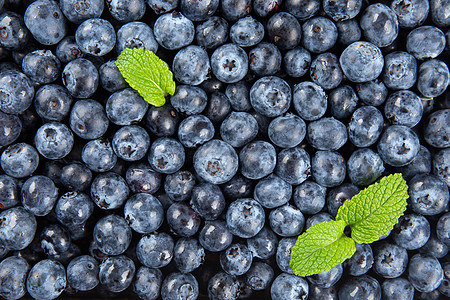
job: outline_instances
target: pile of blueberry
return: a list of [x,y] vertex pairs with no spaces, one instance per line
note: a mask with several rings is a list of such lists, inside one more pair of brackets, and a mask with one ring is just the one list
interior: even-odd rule
[[[450,223],[449,200],[450,172],[450,79],[450,0],[109,0],[0,0],[0,296],[7,300],[28,297],[36,299],[114,297],[152,299],[386,299],[438,299],[450,297]],[[316,223],[333,219],[343,202],[385,175],[401,172],[409,187],[408,209],[388,236],[370,245],[358,245],[354,257],[326,272],[304,278],[295,276],[289,265],[291,251],[298,235]],[[124,80],[114,62],[123,49],[137,47],[151,50],[168,63],[178,86],[162,108],[149,105]]]

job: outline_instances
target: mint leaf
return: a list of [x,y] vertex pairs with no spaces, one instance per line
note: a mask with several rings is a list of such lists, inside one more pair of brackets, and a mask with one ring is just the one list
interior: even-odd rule
[[407,191],[408,187],[405,181],[399,173],[396,173],[383,178],[377,183],[371,185],[344,203],[339,209],[335,220],[341,220],[350,226],[352,231],[351,236],[356,243],[363,243],[367,244],[376,241],[382,236],[388,234],[389,232],[398,221],[399,217],[403,214],[406,209],[408,196]]
[[126,81],[132,88],[138,91],[145,101],[155,106],[161,106],[165,104],[165,98],[168,94],[173,95],[175,91],[175,84],[172,73],[165,62],[163,61],[151,51],[140,48],[131,49],[127,48],[122,51],[115,63]]
[[294,247],[292,248],[290,265],[295,274],[299,276],[307,276],[327,271],[333,267],[341,263],[352,256],[356,250],[355,243],[352,239],[345,236],[343,232],[346,224],[343,220],[337,221],[328,221],[319,223],[309,228],[306,232],[299,236]]

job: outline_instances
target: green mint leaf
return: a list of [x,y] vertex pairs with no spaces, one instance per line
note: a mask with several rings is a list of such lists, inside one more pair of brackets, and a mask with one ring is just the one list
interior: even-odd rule
[[406,209],[408,195],[407,193],[408,187],[400,173],[396,173],[383,178],[379,183],[372,184],[350,199],[346,201],[339,209],[335,220],[341,220],[351,227],[351,236],[356,243],[363,244],[368,244],[378,240],[382,236],[388,234],[389,232],[398,221],[399,217],[403,214]]
[[337,221],[327,221],[319,223],[309,228],[306,232],[299,236],[294,247],[292,248],[290,265],[295,274],[299,276],[308,276],[330,270],[333,267],[341,263],[352,256],[356,250],[355,243],[352,239],[344,235],[344,229],[346,224],[343,220]]
[[115,63],[126,81],[132,88],[138,91],[145,101],[155,106],[161,106],[165,104],[165,98],[168,94],[173,95],[175,91],[175,84],[172,73],[165,62],[163,61],[151,51],[140,48],[136,48],[132,49],[126,48],[122,52],[118,57]]

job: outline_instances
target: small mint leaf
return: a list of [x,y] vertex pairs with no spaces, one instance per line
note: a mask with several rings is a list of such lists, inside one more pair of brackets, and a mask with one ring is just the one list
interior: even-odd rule
[[317,274],[329,270],[333,267],[341,263],[352,256],[356,250],[355,242],[350,238],[346,237],[343,232],[346,225],[344,221],[328,221],[319,223],[309,228],[306,232],[299,236],[294,247],[292,248],[290,265],[295,274],[302,277]]
[[339,209],[335,220],[341,220],[351,227],[352,232],[351,236],[356,243],[363,244],[368,244],[378,240],[382,235],[387,235],[392,228],[397,223],[399,218],[406,210],[408,194],[407,195],[408,186],[400,173],[396,173],[383,178],[377,183],[371,185],[344,203]]
[[161,106],[165,104],[165,98],[168,94],[173,95],[175,92],[175,84],[172,73],[165,62],[163,61],[151,51],[140,48],[132,48],[134,49],[125,48],[118,57],[115,63],[126,81],[132,88],[138,91],[145,101],[155,106]]

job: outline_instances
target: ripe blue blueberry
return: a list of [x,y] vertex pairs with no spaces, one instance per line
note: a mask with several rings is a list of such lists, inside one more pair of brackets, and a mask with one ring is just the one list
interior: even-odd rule
[[136,254],[139,261],[144,265],[150,268],[160,268],[165,266],[169,264],[173,257],[174,242],[171,236],[166,233],[155,233],[148,235],[142,237],[139,241],[136,247]]
[[388,279],[383,282],[381,286],[382,291],[383,299],[390,300],[413,300],[414,296],[414,288],[408,280],[404,278],[399,277],[392,279]]
[[430,231],[431,231],[429,222],[424,216],[416,214],[407,214],[400,217],[398,223],[394,227],[392,231],[391,235],[395,243],[404,248],[408,250],[414,250],[419,248],[425,245],[428,240],[430,236]]
[[412,87],[415,83],[417,79],[417,63],[415,58],[410,54],[406,52],[399,51],[393,52],[385,56],[385,60],[383,74],[382,73],[383,82],[388,88],[396,90],[403,89],[408,89]]
[[20,182],[12,177],[4,174],[0,176],[0,205],[3,209],[7,209],[16,206],[20,201],[20,197],[19,190]]
[[[56,57],[60,60],[61,63],[65,64],[77,58],[81,58],[85,56],[85,54],[84,54],[76,43],[75,38],[74,36],[67,36],[59,42],[56,48],[55,53]],[[60,4],[61,6],[62,8],[62,4]]]
[[143,193],[137,193],[130,197],[127,201],[124,206],[124,215],[125,219],[133,230],[139,233],[148,234],[158,229],[162,224],[164,217],[164,212],[163,207],[157,198],[149,194]]
[[264,225],[265,221],[265,213],[263,208],[256,200],[249,198],[244,198],[233,201],[230,205],[227,210],[226,215],[226,222],[229,229],[231,233],[237,236],[244,238],[249,238],[254,236],[261,230]]
[[190,237],[194,235],[198,230],[200,226],[200,217],[187,203],[183,202],[174,202],[167,210],[166,215],[166,219],[169,226],[173,233],[180,236],[185,237]]
[[252,1],[250,0],[222,0],[224,1],[220,1],[221,11],[224,17],[229,21],[236,21],[241,18],[246,16],[251,12],[252,6]]
[[92,214],[94,209],[93,204],[89,197],[85,193],[72,192],[68,192],[60,197],[57,202],[54,209],[57,220],[64,225],[70,226],[75,225],[80,225],[85,223]]
[[124,89],[128,87],[128,85],[116,65],[114,60],[110,60],[110,61],[103,63],[98,70],[99,74],[100,82],[101,86],[106,90],[112,93]]
[[50,213],[58,198],[58,189],[50,178],[46,176],[40,175],[35,175],[26,180],[22,187],[21,192],[22,200],[22,204],[25,208],[36,216],[44,216]]
[[263,141],[256,141],[248,144],[243,147],[239,154],[239,161],[241,174],[245,177],[251,179],[260,179],[272,173],[275,168],[276,164],[276,151],[274,147],[270,143]]
[[400,246],[386,242],[381,243],[374,248],[374,261],[373,268],[377,274],[381,275],[385,278],[394,278],[398,277],[405,272],[408,262],[408,254],[406,249]]
[[59,85],[55,84],[48,84],[40,87],[36,92],[34,100],[34,106],[38,115],[45,120],[50,121],[62,121],[69,114],[71,105],[73,100],[68,91],[63,87]]
[[449,195],[448,186],[436,176],[431,174],[418,174],[411,179],[408,183],[409,188],[408,191],[410,208],[415,212],[422,215],[437,215],[445,211],[449,201]]
[[384,83],[379,79],[374,80],[358,84],[357,89],[358,96],[361,101],[367,105],[374,106],[378,106],[384,103],[388,95],[388,91]]
[[218,218],[221,214],[225,208],[226,204],[224,196],[220,188],[216,185],[209,183],[201,183],[193,188],[191,197],[190,204],[193,210],[200,216],[206,220],[214,220]]
[[222,45],[227,41],[228,37],[228,24],[226,20],[221,17],[217,16],[212,16],[202,23],[199,23],[196,27],[196,31],[195,35],[197,44],[202,47],[208,50],[213,50]]
[[286,72],[289,76],[296,77],[300,77],[304,75],[309,69],[311,62],[311,54],[304,48],[299,46],[286,52],[283,57],[284,67]]
[[278,243],[278,239],[276,234],[268,227],[263,227],[256,235],[248,239],[247,240],[247,245],[250,251],[252,252],[253,256],[262,259],[267,259],[275,255],[277,249]]
[[447,64],[440,60],[436,59],[432,59],[426,61],[420,65],[418,72],[417,87],[421,94],[426,97],[435,97],[439,96],[445,92],[450,81],[450,73]]
[[[187,85],[177,85],[174,95],[170,97],[170,102],[173,107],[177,111],[184,114],[189,115],[199,114],[206,108],[207,102],[207,95],[205,91],[199,87]],[[162,114],[170,113],[171,117],[175,120],[170,121],[178,124],[178,119],[174,116],[169,107],[163,107],[159,113]],[[160,123],[162,124],[155,129],[157,129],[157,133],[169,125],[170,124],[165,125],[167,121],[163,123],[161,119]],[[152,112],[152,118],[156,116],[154,112]],[[171,127],[165,130],[168,134],[168,129],[172,129]],[[176,128],[173,128],[174,132]],[[149,115],[151,112],[149,110]],[[161,129],[157,128],[162,127]],[[174,134],[172,133],[167,135]]]
[[140,126],[136,125],[130,125],[128,126],[124,126],[117,131],[114,135],[112,141],[112,147],[116,155],[120,158],[127,161],[136,161],[142,159],[146,154],[150,146],[150,138],[146,130]]
[[378,153],[386,164],[398,167],[406,165],[412,162],[419,151],[420,142],[417,134],[408,127],[400,125],[391,125],[385,129],[378,142]]
[[303,81],[298,84],[294,87],[293,96],[293,101],[294,107],[300,117],[301,117],[305,120],[310,121],[316,120],[320,118],[325,114],[328,104],[327,100],[327,96],[325,92],[322,87],[315,83],[307,81]]
[[311,167],[310,156],[306,150],[298,146],[293,148],[284,149],[278,153],[277,159],[278,163],[276,167],[275,172],[279,177],[288,183],[294,185],[300,184],[306,180],[310,175]]
[[402,125],[410,127],[413,127],[419,123],[422,117],[423,111],[423,107],[421,99],[414,92],[407,90],[403,90],[394,93],[389,96],[384,106],[385,110],[385,115],[388,120],[393,124]]
[[64,85],[72,96],[78,98],[87,98],[93,95],[97,89],[98,85],[99,78],[98,72],[96,68],[92,62],[86,59],[82,58],[77,58],[67,63],[61,75],[63,85]]
[[198,85],[204,81],[209,78],[210,69],[209,58],[207,53],[204,49],[199,46],[194,45],[190,45],[178,51],[174,58],[172,66],[174,76],[181,84]]
[[174,261],[179,271],[184,273],[188,273],[193,271],[199,267],[204,261],[205,257],[205,252],[204,248],[200,245],[198,240],[195,238],[183,238],[178,239],[175,245],[174,250]]
[[281,53],[275,45],[271,43],[264,42],[260,43],[254,48],[249,52],[249,66],[251,71],[255,74],[259,76],[275,75],[279,71],[281,67],[282,57]]
[[334,1],[330,0],[325,0],[323,3],[323,8],[326,14],[336,21],[342,21],[355,18],[361,10],[362,4],[362,0],[357,0],[349,3],[345,0]]
[[348,134],[349,138],[353,145],[360,147],[367,147],[373,145],[378,139],[381,134],[383,129],[384,121],[382,113],[376,108],[372,106],[363,106],[355,110],[348,124]]
[[99,18],[103,11],[105,2],[101,0],[63,0],[59,2],[62,11],[68,20],[74,23],[79,24],[88,19],[95,18]]
[[274,14],[268,21],[266,25],[267,30],[267,34],[271,42],[275,44],[280,50],[289,50],[294,48],[299,45],[302,37],[302,27],[298,21],[295,16],[287,12],[280,12]]
[[0,14],[0,32],[1,39],[0,40],[0,46],[6,49],[11,50],[18,50],[22,48],[27,45],[30,35],[29,31],[25,26],[22,16],[14,12],[9,11],[5,11]]
[[343,268],[342,264],[338,264],[330,269],[331,270],[326,271],[306,277],[309,282],[314,285],[318,286],[322,288],[329,288],[335,285],[341,278],[343,274]]
[[352,277],[343,284],[340,288],[338,294],[340,300],[345,300],[368,299],[381,299],[381,287],[378,281],[374,278],[368,275],[363,275],[356,277]]
[[317,149],[322,150],[337,150],[343,146],[347,142],[348,136],[347,129],[343,123],[333,118],[323,118],[316,121],[309,123],[307,130],[307,139],[312,146]]
[[142,18],[146,11],[146,2],[143,0],[110,0],[106,1],[109,11],[112,17],[116,20],[122,23],[127,23],[138,20]]
[[358,104],[359,100],[355,92],[351,86],[347,85],[342,86],[338,87],[330,92],[329,96],[329,100],[330,110],[333,116],[338,119],[341,119],[350,117],[356,109]]
[[[179,116],[177,112],[169,103],[165,105],[160,107],[150,106],[144,119],[146,127],[154,134],[159,137],[168,136],[174,135],[177,129],[178,125]],[[189,105],[188,99],[186,99],[186,104],[179,103],[184,107]],[[203,97],[196,99],[203,102]]]
[[417,291],[424,292],[430,292],[438,288],[441,283],[443,279],[443,270],[441,265],[439,261],[434,257],[422,254],[416,254],[410,259],[408,269],[408,279]]
[[360,40],[362,34],[361,29],[359,23],[356,19],[348,19],[350,20],[340,21],[335,23],[336,26],[338,31],[338,42],[346,46],[350,45],[352,43]]
[[305,22],[302,27],[303,31],[302,40],[302,45],[309,51],[315,53],[321,53],[326,51],[332,48],[335,44],[337,40],[338,36],[338,32],[336,26],[330,19],[323,17],[313,17]]
[[114,293],[118,293],[123,291],[131,285],[135,272],[136,268],[134,262],[128,256],[121,255],[109,257],[102,261],[99,267],[99,272],[98,276],[101,286],[107,290]]
[[319,85],[325,89],[332,89],[337,87],[341,82],[343,78],[343,74],[341,70],[337,56],[331,53],[327,52],[328,53],[323,53],[314,58],[311,64],[310,71],[310,76],[313,82]]
[[28,293],[35,299],[49,299],[49,300],[57,298],[64,290],[66,286],[66,273],[64,267],[61,263],[48,259],[46,259],[39,262],[33,266],[28,275],[26,284]]
[[2,282],[0,289],[0,295],[5,299],[19,299],[23,297],[27,293],[26,286],[26,280],[28,271],[30,267],[28,263],[24,258],[17,256],[11,256],[0,262],[0,269],[2,270],[0,274],[0,282]]
[[276,253],[276,261],[277,265],[280,269],[282,272],[294,275],[294,272],[290,266],[291,254],[292,249],[296,242],[297,238],[298,237],[287,237],[279,240],[279,241]]
[[[326,201],[328,212],[335,217],[337,213],[340,206],[342,206],[345,201],[351,199],[352,197],[360,192],[360,189],[356,186],[352,184],[348,183],[343,184],[330,190],[328,193]],[[327,218],[323,220],[328,220]]]
[[350,157],[347,162],[347,169],[348,175],[351,181],[354,185],[361,186],[367,186],[375,182],[383,173],[385,169],[383,161],[379,155],[374,151],[369,148],[360,148],[352,153]]
[[235,44],[226,44],[217,48],[213,53],[210,58],[211,62],[211,67],[212,71],[216,78],[225,83],[234,83],[239,81],[244,78],[247,74],[248,68],[248,57],[246,53],[242,48]]
[[191,20],[187,18],[179,12],[170,12],[162,15],[158,17],[155,23],[153,28],[154,32],[153,32],[157,42],[164,48],[170,50],[174,50],[179,49],[188,45],[193,41],[195,32],[195,27]]
[[438,28],[433,26],[422,26],[413,30],[408,34],[406,42],[406,47],[407,51],[413,55],[417,59],[422,60],[435,58],[441,54],[445,50],[446,41],[444,33]]
[[277,234],[282,237],[287,237],[298,236],[302,231],[305,223],[305,219],[301,211],[297,208],[288,204],[272,209],[269,215],[269,223],[272,230]]
[[37,130],[35,137],[35,143],[37,151],[44,157],[48,159],[60,159],[68,155],[72,149],[74,142],[72,131],[68,127],[62,123],[56,122],[49,122],[51,123],[46,123]]
[[309,287],[308,282],[304,279],[300,277],[290,274],[282,273],[276,277],[272,283],[270,292],[272,299],[297,299],[304,300],[308,299],[309,291]]
[[27,54],[22,60],[22,71],[35,83],[41,84],[45,84],[53,82],[59,77],[61,70],[61,63],[57,57],[49,50],[36,50]]
[[180,8],[182,13],[188,18],[193,21],[204,21],[215,13],[219,5],[219,0],[203,0],[199,1],[195,0],[180,0]]
[[247,16],[238,20],[238,21],[231,26],[230,31],[230,39],[236,44],[242,47],[248,47],[257,45],[264,37],[264,26],[258,21],[251,16]]
[[132,233],[131,229],[125,219],[117,215],[111,214],[113,215],[108,215],[100,219],[95,225],[93,232],[93,238],[99,250],[105,254],[110,255],[118,255],[124,253],[130,244],[131,243]]
[[170,138],[163,138],[156,139],[152,144],[148,156],[148,160],[153,169],[158,172],[165,174],[170,174],[174,173],[180,169],[184,165],[185,159],[185,152],[183,147],[181,143],[174,139]]
[[32,241],[36,232],[37,224],[34,216],[24,208],[18,206],[2,211],[0,214],[0,241],[4,246],[5,249],[10,250],[21,250],[27,247]]
[[429,1],[425,0],[413,0],[411,1],[395,0],[391,3],[390,7],[394,12],[397,16],[400,27],[407,28],[412,28],[416,27],[420,25],[424,22],[427,17],[429,13],[430,7]]
[[244,244],[237,243],[233,244],[227,249],[221,253],[220,258],[220,264],[223,270],[227,273],[233,276],[243,275],[250,269],[253,260],[253,256],[250,250]]
[[19,117],[15,115],[6,114],[0,111],[0,146],[7,146],[11,144],[20,136],[22,129],[22,123]]
[[283,180],[279,177],[273,174],[272,174],[267,177],[259,180],[255,187],[254,192],[254,197],[263,207],[271,209],[286,204],[290,199],[292,195],[292,186],[288,183]]
[[5,149],[1,155],[0,159],[2,170],[8,175],[15,178],[22,178],[30,176],[37,168],[39,163],[39,157],[38,153],[35,148],[25,143],[18,143],[9,146]]
[[100,173],[93,181],[91,185],[90,192],[92,200],[99,208],[107,210],[117,209],[117,208],[121,207],[128,197],[129,193],[129,189],[127,184],[123,177],[118,174],[114,172],[108,172],[104,173]]
[[158,49],[158,44],[153,33],[152,28],[145,23],[136,21],[124,24],[117,32],[117,38],[116,45],[117,53],[119,54],[126,48],[142,48],[151,51],[155,54]]
[[210,140],[214,137],[215,131],[214,127],[211,121],[206,116],[202,115],[194,115],[188,117],[181,122],[178,128],[178,137],[180,141],[185,147],[192,148],[200,145]]
[[397,38],[398,34],[398,21],[397,16],[392,9],[385,5],[380,3],[376,3],[369,6],[365,9],[361,16],[360,25],[363,31],[365,39],[379,47],[385,47],[389,45]]
[[434,112],[429,115],[425,125],[424,132],[424,137],[426,142],[430,145],[437,148],[446,148],[450,146],[449,130],[450,118],[450,109],[443,109]]
[[156,172],[151,168],[149,164],[143,163],[139,163],[131,166],[126,170],[125,178],[130,189],[134,193],[143,193],[152,194],[156,192],[159,188],[161,184],[162,177],[160,173]]
[[258,113],[268,117],[276,117],[285,113],[289,108],[292,97],[291,89],[287,82],[280,78],[275,76],[266,76],[256,81],[251,88],[250,93],[250,100],[253,107]]
[[[444,182],[450,187],[450,149],[446,148],[442,149],[436,153],[433,157],[432,164],[432,171],[440,180]],[[429,171],[427,171],[423,173],[429,173]],[[431,160],[429,160],[425,162],[429,162]],[[427,157],[430,158],[430,156]],[[420,150],[419,153],[420,155]],[[429,150],[428,153],[429,155]]]
[[211,221],[206,221],[204,226],[200,231],[198,239],[200,244],[207,250],[213,252],[219,252],[224,250],[230,246],[232,242],[233,238],[233,234],[229,230],[225,221],[217,220],[213,220]]
[[240,292],[240,284],[237,278],[224,272],[218,272],[213,276],[209,279],[207,288],[208,294],[208,298],[212,300],[227,299],[238,299]]
[[[67,279],[68,283],[73,289],[81,291],[88,291],[93,289],[97,286],[99,282],[98,277],[99,271],[99,267],[97,261],[91,256],[87,255],[83,255],[77,257],[70,261],[69,265],[67,267]],[[81,273],[84,276],[80,276]]]
[[75,33],[75,39],[77,44],[83,52],[96,56],[102,56],[108,53],[113,49],[116,42],[116,34],[114,28],[109,21],[99,18],[93,18],[85,21],[79,25]]
[[158,269],[149,268],[142,265],[136,272],[135,279],[133,285],[133,291],[140,297],[144,299],[152,300],[156,300],[160,295],[160,291],[163,277],[162,272]]
[[214,123],[221,123],[227,116],[231,110],[231,104],[229,98],[225,94],[221,92],[215,91],[209,97],[208,103],[204,113],[209,120]]
[[11,70],[9,71],[0,72],[0,95],[1,99],[0,106],[0,110],[5,113],[10,114],[16,114],[23,113],[32,103],[35,92],[34,86],[32,81],[26,75],[22,73],[17,70]]
[[345,261],[344,265],[348,271],[349,275],[354,276],[360,276],[368,272],[372,267],[374,260],[373,252],[371,246],[368,244],[361,244],[355,243],[356,251],[351,258]]
[[199,292],[198,282],[192,274],[188,273],[171,273],[166,277],[162,283],[161,288],[161,295],[162,299],[197,299]]

